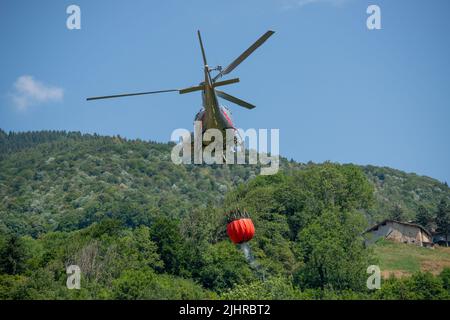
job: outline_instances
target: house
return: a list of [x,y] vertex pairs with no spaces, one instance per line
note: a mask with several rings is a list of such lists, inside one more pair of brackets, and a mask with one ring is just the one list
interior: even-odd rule
[[394,220],[386,219],[365,231],[366,244],[372,243],[381,238],[387,239],[403,243],[414,244],[420,246],[433,246],[433,238],[431,233],[422,226],[414,223],[396,221]]

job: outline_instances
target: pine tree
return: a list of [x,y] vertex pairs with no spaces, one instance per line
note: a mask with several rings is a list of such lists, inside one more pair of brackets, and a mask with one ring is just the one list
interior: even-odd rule
[[405,219],[404,212],[401,206],[397,204],[392,208],[392,209],[390,213],[390,217],[392,220],[399,221],[404,221]]
[[422,205],[420,205],[418,209],[417,218],[417,222],[424,227],[429,228],[433,222],[434,220],[433,214],[427,209]]
[[0,253],[0,272],[13,275],[18,274],[23,271],[26,257],[25,250],[22,242],[20,238],[16,235],[12,235],[7,241],[3,248],[1,248]]
[[446,237],[446,245],[448,246],[449,237],[450,231],[450,207],[447,200],[448,199],[442,198],[438,206],[438,210],[436,216],[436,221],[439,231],[444,233]]

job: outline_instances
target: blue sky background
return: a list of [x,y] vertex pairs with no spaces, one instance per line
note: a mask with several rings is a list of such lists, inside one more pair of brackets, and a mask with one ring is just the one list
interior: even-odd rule
[[[49,129],[68,130],[162,141],[168,141],[175,128],[192,128],[193,117],[202,103],[198,93],[189,95],[167,94],[90,102],[84,101],[87,96],[183,87],[199,83],[202,77],[202,62],[195,31],[201,28],[209,65],[226,65],[269,28],[277,33],[231,74],[241,78],[241,84],[226,87],[226,91],[255,104],[257,108],[251,111],[229,104],[237,126],[243,128],[280,128],[280,154],[301,162],[330,160],[345,163],[369,164],[393,167],[450,182],[449,122],[450,118],[450,0],[372,0],[327,0],[137,1],[62,1],[15,1],[0,0],[0,129],[17,131]],[[63,96],[56,100],[45,96],[20,109],[13,98],[17,94],[15,84],[18,78],[25,75],[32,76],[35,81],[63,90]],[[382,14],[382,30],[369,31],[366,27],[366,9],[369,4],[379,4]],[[74,3],[81,7],[82,30],[67,30],[66,25],[66,7]]]

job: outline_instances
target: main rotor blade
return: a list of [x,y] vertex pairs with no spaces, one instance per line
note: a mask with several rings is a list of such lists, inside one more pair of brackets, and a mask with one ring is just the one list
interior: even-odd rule
[[205,88],[205,86],[203,85],[197,85],[199,86],[194,86],[186,88],[184,88],[179,90],[179,94],[184,94],[197,91],[204,90]]
[[198,37],[200,44],[203,60],[205,67],[207,64],[206,56],[202,41],[201,34],[200,35],[200,30],[198,30]]
[[241,106],[248,109],[252,109],[256,107],[256,106],[253,105],[236,97],[230,95],[224,92],[219,90],[215,90],[218,96],[224,99]]
[[224,69],[219,74],[214,77],[213,81],[217,80],[217,78],[218,78],[229,73],[233,70],[249,56],[271,36],[276,32],[269,30],[263,35],[255,42],[245,51],[229,65]]
[[213,87],[215,88],[215,87],[227,85],[237,83],[241,80],[238,78],[232,78],[234,79],[224,80],[226,81],[221,81],[213,83]]
[[176,89],[170,89],[168,90],[164,90],[148,92],[135,93],[131,93],[112,95],[106,96],[90,97],[86,99],[87,101],[103,99],[115,98],[131,96],[143,95],[161,93],[172,92],[176,92],[180,90]]

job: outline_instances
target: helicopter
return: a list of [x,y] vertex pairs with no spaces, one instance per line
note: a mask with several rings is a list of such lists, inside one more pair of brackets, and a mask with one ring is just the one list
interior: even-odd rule
[[[224,135],[227,129],[232,129],[235,131],[234,144],[243,143],[232,121],[231,114],[228,108],[219,104],[218,97],[248,109],[254,109],[254,105],[217,89],[219,87],[236,83],[240,81],[239,77],[226,80],[221,80],[223,76],[228,75],[270,37],[276,32],[270,30],[266,32],[256,40],[253,44],[226,67],[218,66],[212,68],[208,65],[200,31],[198,29],[197,33],[203,61],[204,77],[204,81],[195,86],[179,89],[173,89],[145,92],[117,94],[113,95],[92,97],[86,98],[87,101],[103,99],[118,98],[132,96],[174,92],[181,94],[185,94],[198,91],[202,91],[202,108],[195,116],[194,121],[200,121],[202,125],[202,134],[209,129],[219,129]],[[214,76],[210,73],[216,72]],[[203,141],[203,145],[208,144]]]

